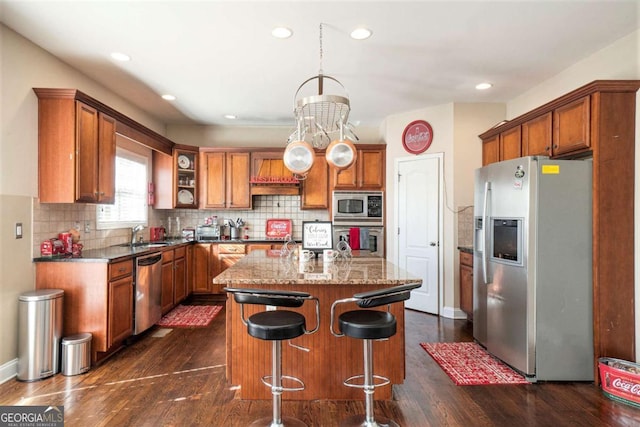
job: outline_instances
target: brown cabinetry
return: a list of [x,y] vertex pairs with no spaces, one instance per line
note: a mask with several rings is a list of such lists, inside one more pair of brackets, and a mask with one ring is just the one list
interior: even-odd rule
[[386,146],[382,144],[356,144],[357,152],[357,158],[354,164],[349,168],[342,170],[333,169],[333,188],[337,189],[370,190],[383,190],[385,181]]
[[173,260],[174,250],[166,250],[162,253],[161,276],[162,274],[161,299],[162,314],[166,313],[173,308],[174,302],[173,298],[174,296],[174,269]]
[[499,134],[483,140],[482,153],[482,164],[483,166],[500,161],[499,148],[500,135]]
[[116,120],[111,116],[75,98],[81,94],[75,90],[57,89],[34,89],[38,97],[39,172],[39,198],[41,203],[68,203],[79,202],[108,204],[115,202],[115,148]]
[[216,244],[204,243],[196,243],[193,247],[193,258],[191,264],[193,272],[193,283],[192,288],[194,293],[201,294],[212,293],[213,284],[211,283],[214,276],[213,247]]
[[250,174],[250,152],[202,151],[200,155],[202,167],[200,173],[202,185],[200,192],[202,203],[202,207],[216,209],[251,209]]
[[246,245],[242,244],[218,244],[216,248],[216,259],[214,276],[216,276],[237,262],[245,256],[246,249]]
[[[130,271],[126,276],[121,277],[109,281],[108,302],[108,308],[107,345],[109,348],[122,341],[133,334],[133,277]],[[123,263],[119,263],[110,265],[110,270],[114,269],[117,270],[123,267]],[[125,261],[124,264],[132,264],[132,261]],[[123,268],[128,269],[128,265]]]
[[507,160],[515,158],[521,157],[521,129],[519,125],[513,128],[500,134],[500,160]]
[[294,175],[284,164],[283,157],[284,149],[275,149],[267,151],[253,150],[251,153],[251,195],[300,195],[300,184]]
[[553,112],[553,155],[556,156],[569,153],[581,152],[590,148],[591,144],[590,139],[590,96],[586,96],[557,108]]
[[528,156],[541,155],[552,156],[552,112],[548,112],[530,120],[522,124],[522,156]]
[[198,148],[181,145],[174,149],[171,156],[156,152],[153,155],[153,179],[155,187],[155,200],[153,206],[157,209],[170,209],[177,208],[196,209],[199,204],[198,195],[199,180],[198,171],[199,165]]
[[112,263],[98,262],[36,262],[36,289],[64,289],[65,306],[63,320],[63,332],[65,336],[87,332],[93,335],[91,349],[93,362],[98,361],[119,348],[124,340],[133,333],[133,261],[132,259]]
[[162,252],[162,284],[161,301],[162,313],[165,314],[187,297],[187,292],[186,247],[182,246],[174,249],[169,249]]
[[460,252],[459,266],[460,286],[460,309],[466,313],[469,320],[473,320],[473,254],[461,251]]
[[325,157],[325,150],[316,152],[316,157],[312,167],[308,173],[306,179],[302,181],[301,205],[301,209],[328,209],[330,193],[329,188],[329,167]]

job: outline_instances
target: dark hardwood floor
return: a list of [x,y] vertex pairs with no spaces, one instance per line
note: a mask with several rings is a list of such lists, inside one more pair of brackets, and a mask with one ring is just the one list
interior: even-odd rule
[[[225,380],[225,317],[223,311],[208,328],[174,329],[164,337],[154,337],[155,328],[99,366],[83,375],[67,377],[60,375],[35,383],[25,383],[12,380],[0,385],[0,405],[65,405],[65,426],[245,426],[254,420],[271,414],[271,401],[245,401],[235,398],[237,391]],[[445,319],[408,310],[406,314],[407,333],[406,337],[407,377],[405,383],[394,388],[394,401],[376,401],[375,413],[394,419],[403,426],[640,426],[640,409],[611,401],[592,383],[545,383],[505,386],[456,386],[425,351],[419,346],[420,342],[471,341],[471,324],[466,321]],[[363,401],[284,401],[282,414],[298,417],[312,426],[337,426],[340,420],[352,414],[364,412]]]

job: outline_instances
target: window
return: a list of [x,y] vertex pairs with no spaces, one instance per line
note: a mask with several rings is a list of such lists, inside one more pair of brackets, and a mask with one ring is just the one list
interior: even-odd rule
[[147,195],[149,158],[117,146],[115,171],[116,177],[115,188],[115,203],[111,205],[97,205],[97,229],[110,229],[132,227],[141,224],[147,226],[148,212]]

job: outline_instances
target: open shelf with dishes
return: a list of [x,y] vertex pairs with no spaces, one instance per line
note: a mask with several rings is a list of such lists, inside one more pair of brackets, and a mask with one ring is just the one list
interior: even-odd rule
[[198,202],[197,197],[198,193],[197,189],[198,181],[197,171],[198,153],[195,151],[190,151],[179,149],[174,149],[174,176],[175,202],[174,204],[176,208],[198,208]]

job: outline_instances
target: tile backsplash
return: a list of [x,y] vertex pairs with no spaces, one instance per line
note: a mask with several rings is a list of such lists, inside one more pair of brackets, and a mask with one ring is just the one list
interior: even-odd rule
[[[227,218],[231,219],[242,218],[249,229],[248,233],[251,239],[265,239],[265,222],[271,218],[282,218],[291,219],[293,224],[293,238],[300,239],[302,235],[302,222],[315,220],[326,221],[330,220],[328,210],[300,210],[300,196],[266,195],[268,196],[254,196],[252,210],[206,210],[184,209],[165,210],[149,209],[148,226],[167,226],[167,218],[179,217],[181,228],[194,227],[205,223],[205,218],[217,215],[219,222]],[[34,230],[33,235],[33,256],[40,256],[40,242],[55,237],[61,232],[77,227],[80,232],[80,240],[85,249],[95,249],[128,242],[131,236],[130,228],[103,230],[96,230],[96,204],[42,204],[35,198],[33,213]],[[149,240],[149,230],[147,226],[141,234],[145,240]],[[89,231],[85,232],[85,225]]]
[[458,246],[473,246],[473,234],[474,230],[473,215],[473,206],[464,206],[458,208],[457,220],[458,226]]

